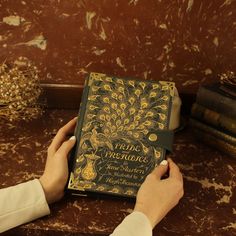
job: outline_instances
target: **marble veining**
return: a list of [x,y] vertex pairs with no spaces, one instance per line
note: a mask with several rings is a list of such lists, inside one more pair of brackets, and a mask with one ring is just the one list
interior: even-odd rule
[[201,0],[173,0],[169,1],[157,0],[142,1],[134,0],[126,0],[114,1],[104,0],[100,2],[94,1],[75,1],[55,0],[43,2],[28,0],[13,2],[9,0],[0,1],[0,45],[1,51],[0,60],[15,60],[20,56],[24,56],[35,62],[41,71],[41,77],[42,81],[83,84],[85,75],[92,71],[104,72],[111,75],[158,80],[163,79],[176,82],[180,92],[195,93],[200,84],[218,80],[218,75],[228,70],[235,71],[235,40],[236,32],[235,23],[236,3],[232,0],[207,1]]
[[[236,210],[235,206],[236,198],[236,177],[235,172],[236,168],[236,164],[234,160],[198,142],[192,137],[191,130],[187,127],[186,129],[176,134],[173,153],[170,157],[177,162],[184,176],[184,182],[185,194],[179,205],[172,210],[160,223],[154,230],[153,235],[179,235],[183,236],[202,235],[223,235],[229,236],[236,235],[236,229],[235,220]],[[0,139],[0,187],[6,187],[32,179],[39,178],[43,171],[47,154],[47,148],[58,129],[60,127],[70,119],[76,115],[78,111],[70,110],[49,110],[44,113],[43,117],[28,123],[27,122],[11,123],[0,120],[0,126],[1,130]],[[131,213],[134,205],[134,201],[111,199],[78,197],[66,195],[63,200],[51,206],[51,215],[14,229],[5,235],[12,235],[18,233],[26,235],[50,235],[53,231],[53,235],[109,235],[113,230],[123,219],[127,214]]]

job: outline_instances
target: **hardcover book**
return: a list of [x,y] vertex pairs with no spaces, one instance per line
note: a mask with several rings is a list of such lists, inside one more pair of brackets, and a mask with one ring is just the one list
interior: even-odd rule
[[194,103],[191,110],[191,116],[212,126],[224,132],[232,134],[234,137],[236,134],[236,119],[231,119],[233,118],[228,117],[223,114],[216,112],[201,105],[196,103]]
[[193,118],[190,118],[189,123],[191,126],[204,132],[210,134],[216,138],[223,140],[226,142],[236,146],[236,137],[235,135],[233,136],[224,132],[223,132],[220,130],[210,126],[200,121]]
[[201,105],[212,110],[222,114],[233,119],[236,119],[236,92],[232,90],[226,89],[225,86],[224,86],[219,83],[203,86],[201,86],[198,91],[197,94],[196,102]]
[[166,150],[171,148],[173,133],[168,130],[168,126],[170,114],[171,101],[174,94],[174,83],[162,81],[157,82],[118,78],[96,73],[91,73],[85,82],[82,99],[79,112],[77,125],[75,134],[77,138],[77,143],[71,155],[70,172],[68,187],[73,193],[81,195],[96,194],[109,194],[128,197],[135,197],[139,187],[146,177],[165,157]]
[[216,149],[217,149],[223,153],[224,153],[231,157],[236,158],[236,145],[234,145],[225,141],[224,139],[221,139],[215,136],[210,133],[204,131],[200,129],[193,127],[193,132],[198,140]]

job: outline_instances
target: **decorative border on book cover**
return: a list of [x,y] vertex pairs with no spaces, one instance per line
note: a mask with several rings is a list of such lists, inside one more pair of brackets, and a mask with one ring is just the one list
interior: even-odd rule
[[[162,148],[152,146],[148,143],[147,136],[150,131],[159,129],[162,130],[168,128],[171,98],[174,94],[174,83],[161,81],[157,84],[150,81],[143,81],[117,78],[107,76],[103,74],[91,73],[84,88],[88,87],[87,101],[82,101],[82,107],[85,111],[82,118],[83,122],[79,139],[79,143],[76,152],[76,161],[73,170],[71,174],[68,188],[82,191],[87,190],[97,192],[110,192],[114,194],[125,195],[135,195],[139,187],[148,173],[164,158],[165,152]],[[143,179],[139,179],[141,174]]]

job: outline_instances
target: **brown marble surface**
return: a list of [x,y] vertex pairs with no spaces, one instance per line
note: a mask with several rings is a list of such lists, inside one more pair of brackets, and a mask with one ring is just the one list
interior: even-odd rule
[[181,93],[196,92],[199,84],[213,81],[217,79],[217,75],[228,70],[236,71],[235,48],[236,29],[235,25],[236,5],[235,0],[150,0],[102,0],[98,1],[88,0],[50,0],[46,1],[40,0],[0,0],[0,62],[5,60],[14,61],[20,56],[27,57],[37,65],[41,71],[41,80],[50,82],[83,84],[85,74],[92,71],[101,72],[116,76],[175,81]]
[[[187,126],[184,130],[176,134],[174,148],[174,153],[171,157],[179,164],[184,176],[184,182],[185,194],[179,205],[172,210],[155,229],[153,235],[163,236],[168,235],[178,235],[185,236],[196,235],[229,236],[236,235],[236,161],[208,147],[203,144],[197,143],[193,137],[190,129]],[[78,113],[74,110],[47,110],[45,114],[40,119],[27,123],[10,123],[0,120],[0,188],[9,186],[38,177],[42,174],[46,157],[46,150],[57,129]],[[109,235],[128,213],[132,211],[134,203],[126,200],[122,200],[76,197],[66,196],[63,200],[51,206],[51,215],[16,228],[3,234],[4,235],[86,235]]]

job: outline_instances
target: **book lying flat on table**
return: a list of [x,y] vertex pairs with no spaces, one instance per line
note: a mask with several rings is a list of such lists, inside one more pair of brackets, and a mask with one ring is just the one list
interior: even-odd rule
[[94,73],[90,73],[89,77],[86,79],[81,102],[75,135],[77,139],[77,143],[71,153],[70,174],[68,185],[68,189],[74,193],[79,195],[106,194],[129,197],[135,197],[138,190],[147,175],[165,158],[166,150],[171,150],[173,138],[173,133],[168,128],[171,109],[171,102],[174,95],[174,83],[162,81],[155,82],[111,77],[104,74]]
[[191,110],[191,116],[197,119],[198,120],[202,121],[209,125],[218,129],[226,133],[227,133],[231,134],[235,136],[236,134],[236,119],[233,119],[224,115],[224,114],[216,112],[201,105],[196,103],[194,103]]
[[214,111],[224,115],[233,119],[236,119],[236,107],[235,103],[236,99],[236,93],[235,89],[233,90],[227,89],[226,87],[219,83],[215,83],[209,85],[201,86],[198,91],[197,94],[196,102],[201,105]]

